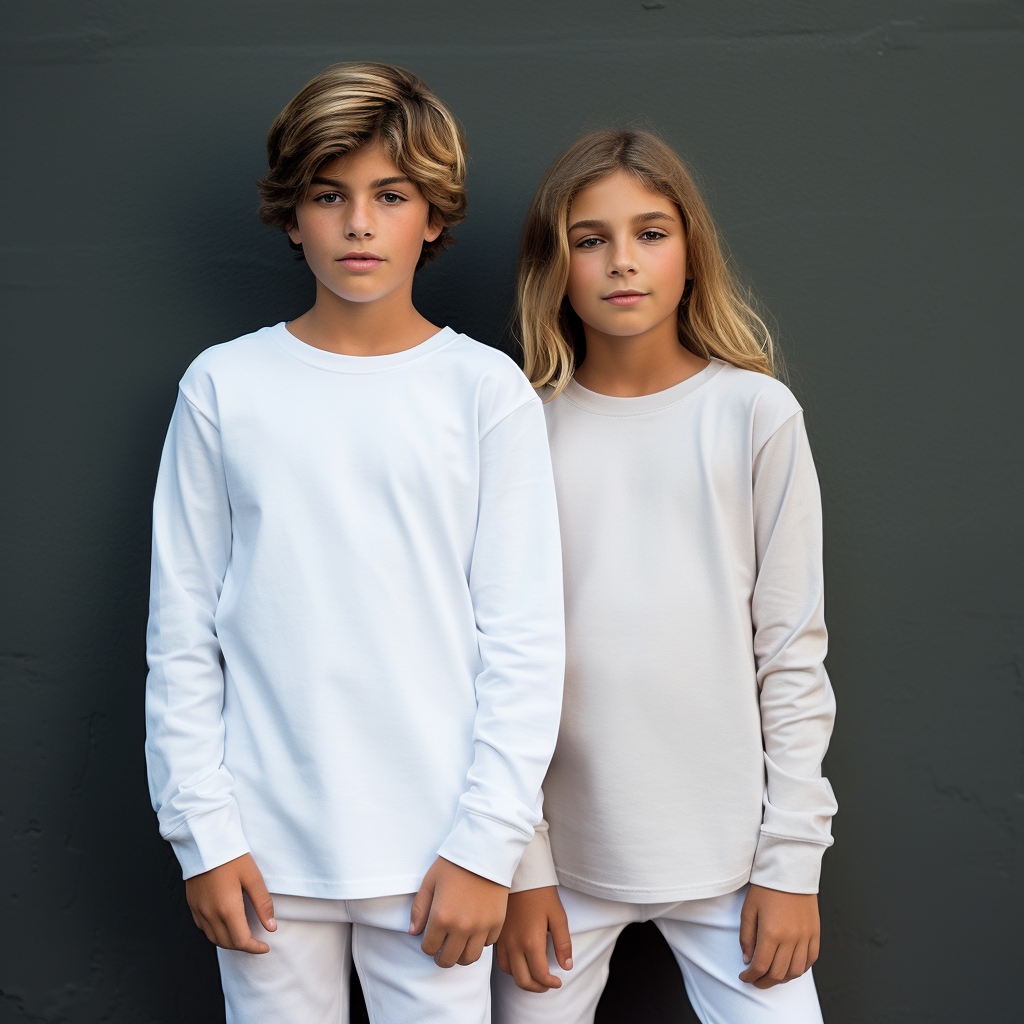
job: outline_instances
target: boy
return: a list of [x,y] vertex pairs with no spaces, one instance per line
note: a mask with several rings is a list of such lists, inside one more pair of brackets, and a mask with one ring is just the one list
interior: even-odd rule
[[539,792],[559,722],[563,649],[558,527],[543,413],[533,389],[507,356],[423,319],[411,302],[413,273],[450,241],[448,229],[465,216],[464,147],[455,119],[417,77],[386,64],[352,63],[330,67],[306,86],[274,122],[268,140],[270,171],[260,185],[262,219],[283,228],[316,277],[316,301],[305,315],[204,351],[183,376],[156,489],[147,707],[149,784],[162,831],[180,859],[193,918],[218,948],[228,1021],[337,1022],[346,1020],[350,948],[375,1022],[487,1020],[490,946],[500,932],[511,876],[539,818]]

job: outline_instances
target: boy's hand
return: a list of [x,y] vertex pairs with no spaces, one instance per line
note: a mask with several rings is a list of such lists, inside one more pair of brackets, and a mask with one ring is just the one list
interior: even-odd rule
[[421,947],[441,967],[448,968],[457,964],[470,965],[479,959],[485,946],[493,944],[499,935],[504,918],[508,894],[507,888],[438,857],[426,874],[413,903],[409,932],[415,936],[425,929]]
[[533,992],[544,992],[551,988],[561,988],[561,980],[550,973],[547,955],[547,935],[550,930],[556,959],[560,967],[567,971],[572,969],[572,946],[566,916],[554,885],[510,894],[505,922],[496,946],[497,963],[501,970],[512,976],[519,988]]
[[211,942],[222,948],[252,953],[267,953],[270,948],[268,944],[253,938],[247,922],[243,898],[243,891],[247,894],[264,928],[271,933],[277,929],[272,901],[259,870],[251,854],[246,854],[220,866],[186,880],[186,897],[195,922]]
[[820,924],[816,894],[793,894],[751,884],[741,912],[740,942],[744,963],[751,965],[738,976],[740,980],[763,989],[800,977],[816,961],[819,952]]

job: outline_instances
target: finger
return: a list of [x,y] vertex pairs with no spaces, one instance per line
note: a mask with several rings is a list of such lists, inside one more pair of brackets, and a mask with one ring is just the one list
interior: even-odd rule
[[763,977],[770,970],[778,945],[777,941],[770,940],[762,934],[758,936],[749,967],[739,975],[740,980],[749,983],[755,983]]
[[[414,899],[411,910],[409,933],[417,936],[423,930],[427,923],[430,909],[433,899],[434,883],[425,879]],[[424,945],[424,951],[428,952]]]
[[550,973],[550,967],[547,956],[545,935],[544,945],[532,945],[525,950],[526,961],[530,974],[534,981],[545,988],[561,988],[561,980]]
[[445,942],[447,934],[446,929],[439,925],[433,920],[428,918],[421,946],[422,951],[430,956],[436,956]]
[[539,993],[547,991],[547,987],[538,983],[532,976],[524,954],[521,951],[510,955],[511,967],[511,972],[517,986],[522,990]]
[[807,969],[811,968],[818,958],[820,946],[820,935],[815,933],[810,940],[808,948]]
[[457,933],[449,932],[446,937],[440,950],[435,954],[434,959],[437,966],[447,969],[455,966],[465,949],[467,940],[467,936],[463,933]]
[[482,934],[471,936],[468,940],[462,953],[457,962],[459,965],[466,966],[476,962],[482,954],[485,946],[486,935]]
[[270,932],[276,931],[277,925],[274,915],[273,900],[267,889],[262,876],[255,866],[253,872],[242,880],[242,885],[263,927]]
[[495,960],[500,970],[507,974],[512,975],[507,948],[504,942],[498,942],[495,948]]
[[559,914],[553,914],[549,919],[549,928],[556,960],[562,969],[568,971],[573,968],[571,935],[569,930],[566,916],[563,909]]
[[741,913],[741,921],[739,938],[744,964],[750,964],[753,957],[756,942],[757,928],[757,915],[755,907],[749,901],[745,901]]
[[268,952],[270,948],[268,944],[253,937],[246,919],[243,906],[225,916],[224,923],[226,927],[231,945],[227,948],[254,954]]
[[193,917],[196,924],[203,932],[209,941],[214,944],[217,945],[216,937],[211,927],[205,918],[193,910]]
[[762,989],[773,987],[786,981],[789,967],[794,951],[794,947],[788,944],[780,944],[771,965],[766,973],[755,983],[755,987]]
[[807,968],[807,960],[808,944],[805,942],[800,942],[796,946],[793,952],[791,961],[788,968],[785,980],[789,981],[799,977],[804,974]]

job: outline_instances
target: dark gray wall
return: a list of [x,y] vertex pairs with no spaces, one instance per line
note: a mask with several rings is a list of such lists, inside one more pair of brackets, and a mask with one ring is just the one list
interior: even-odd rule
[[[463,119],[471,151],[471,211],[456,248],[423,274],[417,294],[426,314],[496,345],[503,338],[520,220],[544,166],[583,128],[642,117],[660,128],[698,168],[726,239],[776,318],[816,453],[825,501],[831,659],[840,715],[827,767],[840,801],[835,847],[825,858],[820,990],[829,1023],[1019,1021],[1022,792],[1020,292],[1022,4],[1018,2],[665,0],[423,4],[415,0],[138,4],[71,0],[17,4],[4,29],[3,421],[2,812],[0,1019],[13,1022],[201,1022],[221,1019],[213,954],[186,914],[178,869],[148,806],[141,749],[150,494],[177,378],[201,348],[301,312],[313,296],[307,269],[292,262],[282,237],[255,220],[253,182],[264,170],[263,140],[274,114],[311,75],[335,60],[365,58],[402,63],[423,76]],[[667,952],[640,929],[625,942],[603,1021],[669,1021],[681,997]]]

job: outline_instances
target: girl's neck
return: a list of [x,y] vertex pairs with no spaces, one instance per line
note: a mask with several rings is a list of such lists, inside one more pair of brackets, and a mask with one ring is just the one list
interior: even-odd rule
[[587,357],[575,370],[574,378],[581,386],[591,391],[614,397],[639,397],[668,389],[695,375],[708,365],[708,361],[687,350],[679,341],[675,316],[643,334],[625,337],[606,335],[584,324]]

